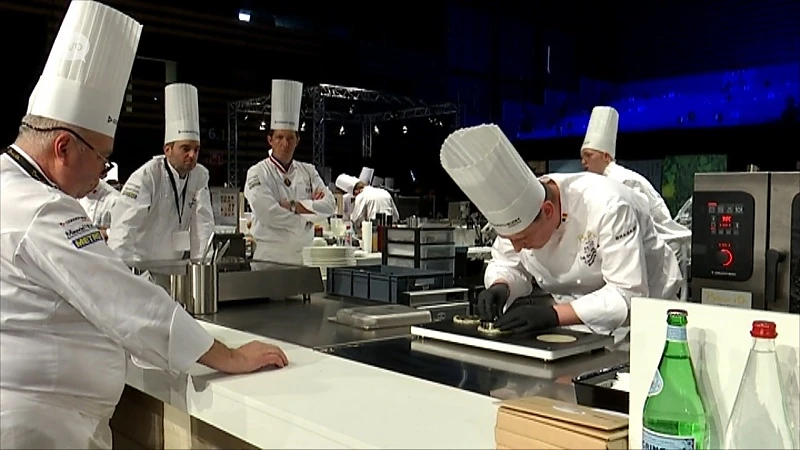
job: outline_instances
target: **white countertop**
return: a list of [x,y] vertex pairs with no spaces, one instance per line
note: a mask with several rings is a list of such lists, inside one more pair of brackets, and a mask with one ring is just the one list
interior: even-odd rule
[[230,346],[237,346],[254,339],[279,345],[288,356],[291,365],[279,370],[268,370],[249,375],[229,376],[196,364],[189,375],[175,375],[157,370],[142,369],[129,362],[127,380],[129,385],[258,447],[265,448],[465,448],[482,449],[493,448],[497,406],[494,399],[340,358],[295,345],[234,330],[200,321],[202,325],[216,338]]

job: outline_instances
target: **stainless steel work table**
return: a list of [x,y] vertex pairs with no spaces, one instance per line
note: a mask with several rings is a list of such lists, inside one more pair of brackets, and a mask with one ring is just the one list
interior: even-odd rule
[[329,299],[321,295],[313,295],[310,303],[304,303],[300,300],[241,302],[221,303],[217,314],[202,317],[203,320],[239,330],[304,346],[347,359],[501,399],[532,395],[538,395],[570,402],[576,402],[571,378],[582,373],[628,362],[628,346],[626,340],[607,351],[581,355],[549,363],[533,359],[438,342],[412,338],[408,327],[371,331],[365,331],[330,322],[327,318],[334,315],[338,309],[369,304],[364,302]]

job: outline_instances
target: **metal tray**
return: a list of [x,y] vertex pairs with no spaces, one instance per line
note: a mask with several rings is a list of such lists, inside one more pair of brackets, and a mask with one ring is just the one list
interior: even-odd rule
[[616,375],[619,371],[624,373],[629,371],[630,363],[613,366],[594,371],[587,372],[577,376],[573,380],[577,403],[584,406],[614,411],[626,414],[629,414],[629,393],[611,388],[612,383],[616,379]]
[[340,309],[334,317],[329,317],[329,320],[337,323],[367,330],[398,327],[423,324],[431,322],[431,312],[418,309],[403,305],[392,305],[382,305],[362,307]]

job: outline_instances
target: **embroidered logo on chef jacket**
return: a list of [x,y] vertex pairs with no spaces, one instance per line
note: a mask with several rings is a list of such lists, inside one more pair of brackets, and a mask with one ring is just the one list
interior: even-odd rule
[[138,198],[140,187],[136,185],[125,185],[121,193],[121,195],[126,196],[134,200]]
[[583,253],[580,258],[587,266],[591,267],[596,260],[597,256],[597,237],[594,233],[590,232],[585,235],[580,235],[580,240],[583,247],[582,249]]
[[86,216],[77,216],[64,221],[59,223],[60,226],[65,228],[69,225],[77,223],[80,225],[82,223],[91,222],[89,218]]
[[636,225],[635,225],[628,230],[614,237],[615,240],[618,241],[632,234],[636,229]]
[[96,230],[89,234],[72,240],[72,244],[78,249],[81,249],[97,242],[104,242],[104,239],[100,231]]
[[86,232],[95,230],[95,226],[88,222],[80,225],[76,227],[65,230],[65,235],[67,239],[71,239],[82,234],[85,234]]
[[247,183],[248,189],[253,189],[256,187],[262,185],[258,176],[254,176],[247,180]]

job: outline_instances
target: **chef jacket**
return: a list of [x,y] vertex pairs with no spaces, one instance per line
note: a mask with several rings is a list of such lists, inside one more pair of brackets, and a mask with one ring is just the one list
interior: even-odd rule
[[[256,244],[254,259],[289,264],[302,265],[302,247],[311,246],[313,239],[313,224],[315,220],[321,220],[335,214],[336,206],[334,196],[326,186],[313,165],[296,161],[292,161],[287,168],[271,154],[271,149],[269,156],[248,169],[244,193],[253,213],[253,222],[251,232]],[[285,200],[300,203],[315,214],[297,214],[280,206],[280,202]],[[325,195],[321,200],[311,200],[315,191],[323,191]]]
[[395,204],[389,192],[384,189],[370,186],[365,186],[361,193],[356,196],[351,217],[352,223],[359,224],[363,221],[374,220],[377,214],[383,213],[392,217],[394,222],[398,222],[399,214]]
[[504,310],[510,306],[515,299],[529,295],[532,290],[532,279],[558,303],[570,303],[583,324],[574,329],[608,335],[627,323],[631,297],[649,297],[675,299],[682,279],[674,253],[658,236],[643,198],[618,183],[598,175],[586,172],[571,174],[552,174],[541,178],[553,180],[558,186],[561,194],[562,223],[544,247],[537,250],[524,249],[517,254],[508,238],[497,237],[492,248],[492,258],[487,267],[484,280],[487,287],[502,279],[508,283],[510,294]]
[[350,221],[350,219],[354,205],[355,199],[352,193],[345,193],[342,198],[343,202],[343,209],[342,218],[344,222]]
[[110,227],[111,223],[111,215],[112,209],[117,199],[120,195],[119,191],[103,180],[100,180],[98,185],[93,191],[82,198],[79,201],[96,227],[106,229]]
[[214,219],[208,186],[208,170],[199,164],[182,180],[163,154],[153,158],[134,172],[126,182],[112,211],[112,225],[109,230],[108,244],[125,261],[181,260],[187,250],[191,259],[200,258],[214,229]]
[[685,243],[691,238],[691,230],[673,220],[672,216],[667,206],[659,193],[645,177],[636,172],[619,165],[612,161],[605,169],[604,175],[629,187],[646,199],[649,211],[659,236],[668,244]]
[[111,447],[109,422],[125,385],[126,351],[148,363],[167,370],[186,371],[212,346],[213,338],[161,288],[134,275],[108,246],[77,200],[57,189],[42,173],[34,161],[16,147],[18,159],[8,154],[0,156],[0,202],[3,213],[0,218],[0,361],[0,441],[5,445],[41,442],[40,448],[78,448]]

